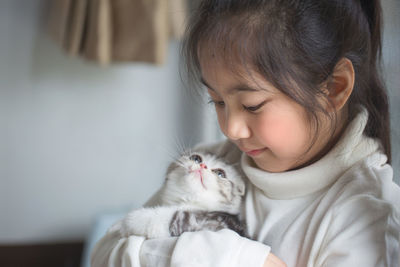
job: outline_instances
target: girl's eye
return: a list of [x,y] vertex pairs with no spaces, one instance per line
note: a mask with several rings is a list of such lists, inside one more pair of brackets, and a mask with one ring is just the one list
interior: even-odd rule
[[202,163],[202,159],[201,156],[197,155],[198,154],[194,154],[192,155],[188,158],[198,164]]
[[213,169],[212,172],[215,173],[218,177],[222,178],[226,178],[226,174],[224,170],[220,169]]
[[224,101],[217,101],[210,99],[208,103],[211,104],[213,104],[220,107],[226,106],[225,105]]
[[255,106],[247,106],[243,105],[243,107],[246,111],[247,110],[251,112],[254,112],[261,108],[263,106],[264,106],[267,101],[263,101],[263,102]]

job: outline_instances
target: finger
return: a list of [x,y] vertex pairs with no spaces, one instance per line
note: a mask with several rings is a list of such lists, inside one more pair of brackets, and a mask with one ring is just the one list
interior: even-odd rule
[[286,265],[283,261],[273,254],[271,253],[270,252],[266,260],[266,265],[265,263],[264,267],[286,267]]

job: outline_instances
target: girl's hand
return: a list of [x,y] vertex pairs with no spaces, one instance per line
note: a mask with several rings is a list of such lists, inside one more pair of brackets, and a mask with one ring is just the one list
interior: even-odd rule
[[270,252],[266,259],[264,263],[263,267],[286,267],[287,265],[280,259],[273,254],[271,253]]

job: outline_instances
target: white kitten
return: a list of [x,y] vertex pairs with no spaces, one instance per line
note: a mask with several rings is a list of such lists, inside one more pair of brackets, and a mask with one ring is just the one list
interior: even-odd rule
[[190,231],[209,230],[216,231],[225,228],[229,228],[244,236],[244,226],[238,218],[242,197],[245,191],[245,184],[238,170],[212,155],[197,152],[184,155],[169,166],[165,182],[158,195],[161,201],[159,206],[139,209],[128,213],[125,218],[114,226],[119,228],[122,236],[137,235],[149,238],[155,238],[173,236],[178,236],[183,232]]

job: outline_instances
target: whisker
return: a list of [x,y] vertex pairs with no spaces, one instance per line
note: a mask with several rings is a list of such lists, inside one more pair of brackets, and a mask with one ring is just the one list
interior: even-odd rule
[[184,166],[184,162],[182,160],[178,159],[174,162],[177,162],[175,163],[183,167]]
[[184,139],[176,138],[175,139],[175,144],[177,148],[178,152],[180,155],[184,154],[185,150],[186,150],[186,146],[183,140]]
[[179,158],[179,154],[178,156],[175,151],[171,151],[171,149],[166,147],[163,148],[165,149],[163,149],[167,155],[171,160],[171,161],[175,161]]

